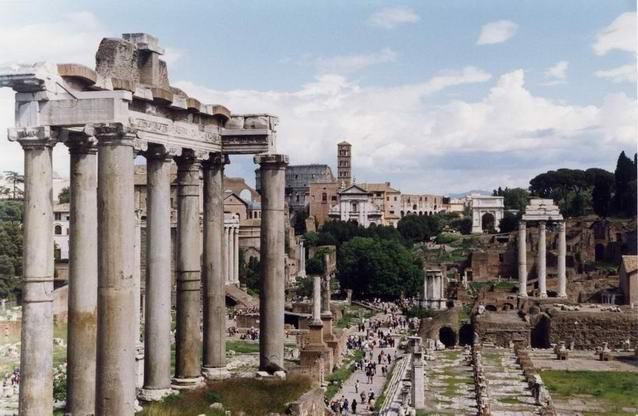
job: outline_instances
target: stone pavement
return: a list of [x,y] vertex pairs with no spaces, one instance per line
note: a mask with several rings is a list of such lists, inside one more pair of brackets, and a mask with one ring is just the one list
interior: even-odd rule
[[477,415],[476,398],[474,388],[473,369],[469,359],[470,354],[460,349],[433,351],[433,360],[426,361],[425,370],[426,379],[425,386],[425,393],[426,411],[438,414],[471,415]]
[[510,349],[491,347],[484,347],[482,351],[482,361],[486,377],[488,381],[488,389],[492,416],[523,416],[540,414],[541,407],[536,404],[531,392],[523,375],[521,367],[517,364],[514,352]]
[[[358,405],[356,414],[361,415],[369,415],[373,413],[369,410],[367,404],[361,405],[360,391],[363,391],[368,394],[371,389],[374,393],[376,401],[382,392],[386,378],[382,373],[380,366],[377,366],[377,371],[375,376],[373,377],[372,384],[368,384],[367,377],[364,371],[357,369],[343,384],[341,390],[332,398],[339,400],[344,396],[350,404],[355,398]],[[394,362],[396,348],[379,348],[378,346],[373,349],[373,354],[375,361],[381,351],[392,356]],[[385,319],[389,316],[380,314],[371,319]],[[355,390],[355,383],[359,379],[359,394]],[[366,335],[361,332],[354,332],[353,335]],[[390,329],[383,327],[381,329],[385,332]],[[392,368],[390,368],[388,372],[390,376]],[[398,347],[398,339],[396,344]]]

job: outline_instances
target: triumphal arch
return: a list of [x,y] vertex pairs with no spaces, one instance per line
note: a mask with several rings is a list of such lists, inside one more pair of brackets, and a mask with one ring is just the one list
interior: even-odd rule
[[[275,153],[277,117],[266,114],[236,115],[222,105],[204,104],[169,84],[168,71],[157,39],[147,34],[135,33],[102,40],[97,51],[95,70],[76,64],[39,64],[13,67],[0,71],[0,87],[9,87],[16,91],[15,127],[9,131],[9,140],[19,143],[24,151],[25,186],[23,300],[21,358],[20,415],[44,415],[52,413],[53,279],[52,149],[57,143],[67,146],[70,153],[71,197],[67,411],[74,415],[133,415],[136,397],[135,357],[139,325],[135,318],[139,295],[134,277],[134,158],[140,155],[146,157],[148,181],[148,239],[145,318],[145,377],[141,395],[148,400],[161,397],[174,389],[195,387],[204,379],[225,376],[225,284],[222,264],[224,247],[223,169],[232,154],[253,154],[261,169],[262,211],[261,232],[260,369],[272,372],[283,369],[284,297],[284,181],[287,156]],[[178,164],[178,210],[175,374],[171,374],[170,164]],[[203,298],[203,360],[199,359],[201,301]],[[199,198],[204,202],[203,226],[199,217]],[[199,180],[203,176],[204,187],[200,196]]]

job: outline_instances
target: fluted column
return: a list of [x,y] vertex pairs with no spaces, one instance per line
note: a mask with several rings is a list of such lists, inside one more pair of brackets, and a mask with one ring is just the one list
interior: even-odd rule
[[539,295],[542,299],[547,297],[546,280],[546,223],[543,221],[539,221],[539,238],[538,242],[537,265]]
[[194,388],[201,383],[201,369],[199,357],[201,265],[200,261],[201,251],[200,223],[199,216],[200,164],[191,152],[184,151],[181,157],[175,159],[178,165],[177,180],[177,202],[178,208],[177,233],[177,306],[176,347],[176,357],[175,376],[173,380],[173,388]]
[[21,377],[19,400],[19,415],[32,416],[51,414],[53,405],[52,390],[53,317],[52,312],[53,270],[53,224],[52,201],[52,168],[51,151],[55,141],[48,126],[34,129],[18,129],[9,131],[9,139],[20,143],[24,151],[24,198],[22,312],[21,351],[20,361]]
[[229,284],[234,284],[234,265],[234,225],[231,223],[229,230],[227,253],[228,257],[229,271]]
[[97,293],[98,281],[97,258],[97,150],[95,138],[76,133],[69,133],[65,143],[70,149],[70,223],[69,250],[68,313],[67,379],[67,392],[66,411],[75,416],[87,416],[95,414],[96,348],[97,322]]
[[527,259],[526,236],[526,225],[525,221],[519,221],[518,244],[518,272],[519,288],[518,297],[527,297]]
[[285,249],[284,242],[284,205],[285,169],[288,163],[288,156],[279,154],[255,155],[255,162],[260,164],[261,178],[262,211],[260,245],[261,245],[260,281],[261,286],[260,295],[260,369],[269,372],[283,370],[284,362],[284,303],[285,299],[284,264]]
[[145,303],[144,370],[144,385],[140,392],[140,399],[147,401],[160,400],[171,392],[171,333],[171,295],[172,287],[171,264],[171,191],[170,187],[172,158],[163,146],[156,145],[149,148],[146,154],[147,168],[146,266],[145,287],[146,299]]
[[220,154],[216,154],[203,164],[204,190],[204,274],[203,278],[205,294],[203,336],[204,341],[203,350],[203,365],[202,374],[210,380],[228,377],[229,373],[226,369],[225,351],[226,319],[225,290],[226,279],[222,264],[224,260],[225,240],[223,198],[224,194],[223,181],[224,164],[228,162],[226,157]]
[[96,125],[94,134],[98,140],[98,306],[96,381],[96,415],[101,416],[133,414],[135,407],[136,371],[135,366],[137,322],[131,318],[135,316],[134,247],[135,220],[134,215],[134,135],[120,124]]
[[239,225],[237,225],[234,230],[234,241],[233,245],[234,249],[234,283],[239,287]]
[[567,297],[566,286],[566,225],[564,221],[558,223],[559,230],[558,253],[558,282],[559,286],[558,297],[564,298]]

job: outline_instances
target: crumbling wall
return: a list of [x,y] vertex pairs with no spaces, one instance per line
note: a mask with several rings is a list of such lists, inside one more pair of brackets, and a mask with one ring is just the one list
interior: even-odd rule
[[601,346],[602,342],[607,342],[610,348],[620,348],[626,340],[630,340],[632,347],[638,343],[638,314],[631,312],[601,312],[565,311],[553,310],[549,312],[551,318],[549,328],[550,343],[557,343],[564,340],[568,345],[573,342],[576,349],[594,349]]
[[294,416],[323,416],[326,414],[324,402],[324,391],[320,388],[316,388],[311,390],[303,395],[296,401],[290,404],[286,412],[286,414]]

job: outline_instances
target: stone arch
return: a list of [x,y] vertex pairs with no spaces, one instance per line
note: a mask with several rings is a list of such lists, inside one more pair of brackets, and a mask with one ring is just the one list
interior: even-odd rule
[[62,235],[62,226],[60,225],[56,225],[54,229],[55,236],[56,235]]
[[487,304],[486,306],[485,304],[485,309],[488,311],[496,312],[498,310],[496,306],[496,305],[491,304]]
[[439,329],[439,338],[440,342],[444,344],[446,348],[453,348],[457,343],[457,335],[455,331],[449,326],[444,326]]
[[474,330],[472,325],[468,323],[463,325],[462,325],[459,331],[459,345],[462,346],[469,345],[473,344],[474,338]]
[[512,310],[514,309],[514,305],[511,303],[504,303],[502,307],[502,310],[505,311]]
[[495,216],[491,213],[489,212],[485,212],[481,217],[481,226],[483,231],[488,230],[495,228],[496,228],[495,220]]

